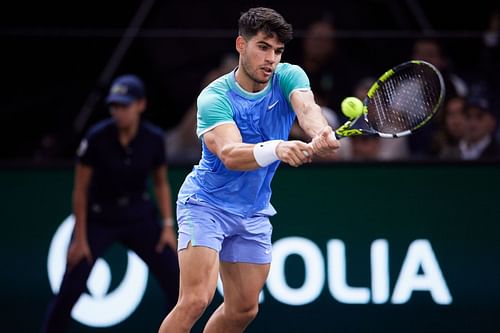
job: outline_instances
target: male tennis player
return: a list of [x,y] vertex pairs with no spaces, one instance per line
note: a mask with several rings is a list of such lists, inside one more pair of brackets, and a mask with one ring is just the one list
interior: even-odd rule
[[[202,91],[197,101],[198,111],[197,135],[202,139],[202,159],[187,177],[179,192],[177,211],[179,230],[180,297],[177,304],[158,330],[163,333],[189,332],[213,298],[219,272],[223,283],[224,301],[207,322],[204,332],[242,332],[257,314],[259,293],[268,275],[271,259],[271,225],[268,218],[276,213],[270,202],[271,191],[270,183],[280,161],[296,167],[311,161],[314,154],[325,155],[336,152],[339,145],[313,97],[306,74],[300,67],[280,62],[286,44],[292,37],[292,28],[276,11],[266,8],[253,8],[242,14],[239,20],[239,35],[236,39],[236,49],[239,54],[239,65],[235,70],[214,81]],[[310,144],[299,141],[286,141],[296,115],[301,126],[313,139]]]

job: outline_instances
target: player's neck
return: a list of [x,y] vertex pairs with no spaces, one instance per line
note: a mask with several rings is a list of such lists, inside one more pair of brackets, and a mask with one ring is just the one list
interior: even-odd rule
[[250,93],[256,93],[261,91],[265,89],[269,83],[270,82],[263,83],[259,83],[254,80],[247,75],[244,70],[241,69],[240,65],[236,70],[235,75],[235,79],[238,85],[244,90]]

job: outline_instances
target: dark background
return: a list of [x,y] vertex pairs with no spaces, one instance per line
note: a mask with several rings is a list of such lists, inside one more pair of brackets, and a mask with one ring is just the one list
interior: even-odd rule
[[[333,17],[338,31],[339,48],[352,67],[357,69],[352,75],[379,75],[388,68],[408,59],[413,39],[430,33],[441,40],[454,70],[465,78],[476,79],[483,32],[493,9],[499,6],[492,1],[440,3],[436,8],[436,1],[415,1],[421,8],[431,30],[425,28],[411,9],[410,1],[366,0],[361,1],[155,1],[138,34],[112,76],[132,72],[143,77],[148,87],[149,107],[145,116],[167,130],[175,126],[199,92],[201,79],[211,69],[218,65],[223,54],[233,53],[239,14],[252,6],[270,6],[280,12],[294,26],[295,38],[288,46],[282,61],[295,62],[300,58],[300,40],[308,24],[326,15]],[[74,123],[90,93],[96,91],[98,97],[106,93],[109,82],[99,82],[99,77],[142,1],[5,1],[0,6],[0,86],[0,159],[35,159],[44,138],[51,137],[58,143],[49,157],[55,159],[70,159],[84,130],[94,122],[108,115],[100,97],[96,100],[90,117],[82,123],[83,128],[75,130]]]
[[[320,247],[324,257],[326,241],[341,238],[346,244],[349,284],[369,287],[369,246],[373,240],[383,238],[389,240],[391,259],[391,294],[408,246],[415,239],[427,239],[431,242],[454,300],[452,305],[440,306],[432,302],[428,292],[416,292],[407,304],[353,305],[341,304],[331,297],[326,286],[318,300],[306,306],[292,307],[279,303],[265,290],[267,299],[256,322],[249,328],[249,332],[281,331],[292,332],[498,332],[500,325],[497,314],[499,305],[498,181],[498,165],[461,164],[457,165],[395,164],[339,164],[326,167],[280,168],[273,185],[275,207],[280,212],[272,221],[276,231],[273,240],[296,236],[308,238]],[[75,148],[85,129],[108,114],[99,97],[81,131],[74,130],[74,122],[91,91],[105,95],[110,82],[99,82],[99,77],[142,1],[92,1],[2,1],[0,7],[0,220],[4,227],[0,237],[2,300],[0,304],[5,318],[3,326],[9,332],[37,332],[52,293],[47,279],[46,256],[54,231],[71,212],[72,170],[53,167],[53,162],[71,163]],[[379,75],[389,67],[408,59],[413,38],[430,35],[440,38],[454,70],[465,78],[473,80],[479,75],[481,39],[493,8],[498,8],[498,1],[450,2],[418,1],[433,31],[424,30],[408,5],[411,1],[368,0],[362,1],[157,1],[113,75],[133,72],[144,78],[148,87],[149,107],[145,115],[166,130],[175,127],[198,93],[203,75],[218,64],[225,53],[234,53],[237,20],[241,12],[251,7],[263,5],[275,8],[295,27],[295,38],[287,47],[283,61],[295,62],[300,56],[300,43],[308,23],[328,14],[333,15],[340,49],[362,75]],[[130,319],[109,329],[97,329],[74,323],[77,332],[124,332],[155,331],[163,315],[161,292],[152,277],[143,300]],[[47,134],[57,138],[58,148],[50,155],[52,167],[38,168],[37,152]],[[299,286],[303,272],[301,262],[290,259],[289,285]],[[189,168],[172,167],[169,174],[173,193],[177,191]],[[124,251],[117,258],[111,253],[110,262],[119,274]],[[206,317],[220,301],[219,296],[194,331],[200,331]]]

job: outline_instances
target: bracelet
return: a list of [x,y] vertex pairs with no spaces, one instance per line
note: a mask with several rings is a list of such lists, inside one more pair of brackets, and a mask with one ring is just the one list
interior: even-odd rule
[[174,219],[171,217],[167,218],[165,218],[164,221],[164,226],[168,226],[169,227],[174,225]]
[[283,142],[283,140],[271,140],[269,141],[262,142],[255,144],[253,151],[254,156],[255,160],[260,167],[265,167],[279,160],[279,159],[276,153],[276,149],[279,143]]

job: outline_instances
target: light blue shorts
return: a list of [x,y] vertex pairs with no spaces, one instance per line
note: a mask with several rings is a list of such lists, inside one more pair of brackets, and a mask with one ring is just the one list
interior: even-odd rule
[[271,240],[272,230],[272,226],[267,216],[257,216],[246,218],[231,214],[203,204],[193,203],[191,199],[185,204],[177,203],[178,241],[178,251],[187,248],[190,241],[192,246],[203,246],[216,250],[219,254],[220,260],[225,262],[242,263],[267,264],[271,262],[271,253],[272,245]]

